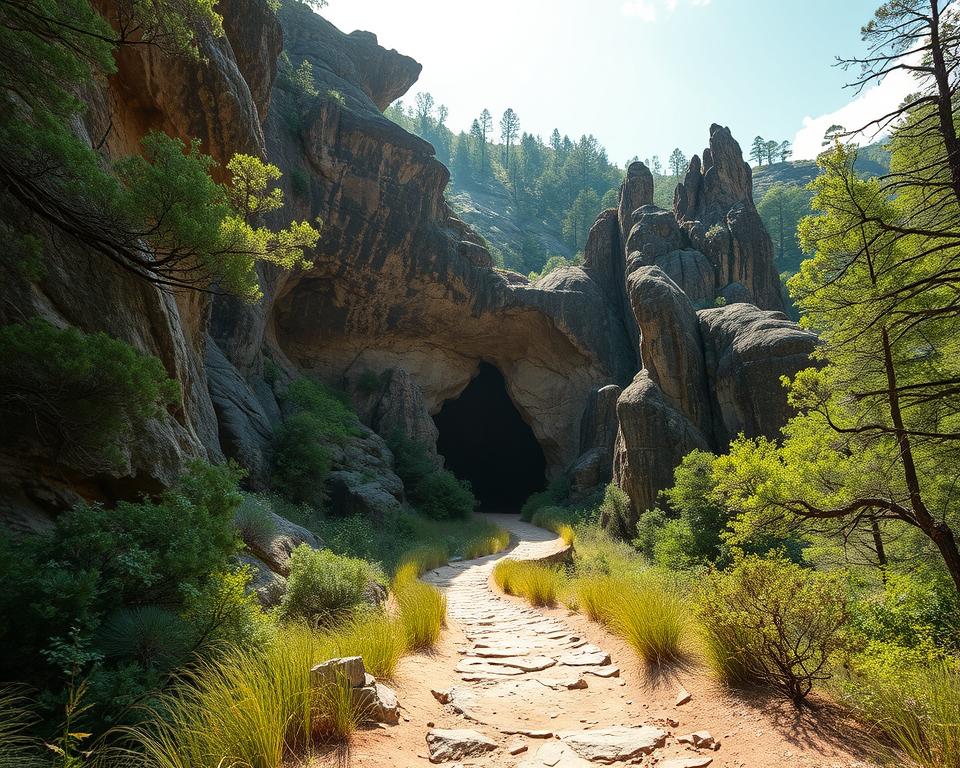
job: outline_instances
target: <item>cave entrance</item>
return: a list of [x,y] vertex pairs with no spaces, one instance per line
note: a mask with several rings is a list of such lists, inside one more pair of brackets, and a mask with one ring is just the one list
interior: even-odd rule
[[481,361],[478,374],[456,399],[446,401],[434,419],[439,431],[437,447],[447,467],[459,478],[470,482],[484,512],[518,512],[528,495],[544,488],[546,464],[543,452],[530,427],[526,424],[507,393],[504,377],[495,366]]

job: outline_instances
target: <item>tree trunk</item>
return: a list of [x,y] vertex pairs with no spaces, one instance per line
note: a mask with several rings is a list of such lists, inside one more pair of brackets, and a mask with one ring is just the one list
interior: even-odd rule
[[940,38],[940,21],[939,0],[930,0],[931,8],[931,33],[930,40],[931,60],[938,92],[937,105],[940,128],[944,143],[951,177],[951,185],[956,197],[960,202],[960,141],[957,136],[953,114],[953,102],[948,71]]

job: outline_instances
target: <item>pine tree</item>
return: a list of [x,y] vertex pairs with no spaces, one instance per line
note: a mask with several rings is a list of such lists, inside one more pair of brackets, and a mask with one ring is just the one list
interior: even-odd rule
[[668,164],[673,176],[678,177],[683,175],[688,165],[687,159],[683,152],[679,148],[675,148],[668,159]]
[[762,166],[766,155],[766,142],[762,137],[758,135],[754,139],[751,145],[750,158],[756,162],[758,166]]
[[512,108],[507,108],[504,113],[500,121],[501,137],[505,150],[505,165],[509,172],[510,166],[510,150],[513,143],[517,138],[519,134],[519,120],[516,114]]

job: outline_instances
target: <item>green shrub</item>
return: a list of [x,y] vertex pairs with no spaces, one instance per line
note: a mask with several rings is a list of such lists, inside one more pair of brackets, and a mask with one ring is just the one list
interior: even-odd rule
[[669,535],[682,543],[682,547],[691,561],[704,563],[716,561],[721,552],[721,535],[726,527],[727,514],[723,506],[714,500],[715,483],[713,475],[714,455],[708,452],[696,450],[687,454],[674,472],[674,486],[663,493],[670,507],[679,517],[681,524]]
[[322,431],[323,422],[310,412],[300,412],[289,417],[274,432],[272,485],[291,502],[308,504],[321,509],[327,500],[324,484],[331,468],[331,454]]
[[916,651],[892,645],[884,647],[876,643],[864,653],[855,656],[845,677],[836,686],[844,703],[851,707],[859,716],[879,726],[886,738],[877,740],[873,747],[881,755],[896,750],[888,758],[920,768],[960,768],[960,660],[935,653],[925,660]]
[[300,544],[291,555],[287,589],[279,608],[280,616],[286,620],[304,620],[312,623],[327,624],[343,618],[363,603],[366,591],[373,581],[382,580],[382,576],[375,567],[365,560],[337,555],[328,550],[315,550],[305,544]]
[[386,441],[394,456],[396,474],[400,477],[408,494],[412,498],[419,483],[437,470],[436,464],[428,452],[427,446],[424,442],[414,440],[399,430],[394,430]]
[[560,505],[569,495],[570,487],[569,480],[565,475],[552,481],[544,491],[537,492],[528,497],[521,509],[521,519],[530,523],[535,512],[543,507]]
[[530,522],[535,525],[550,531],[561,537],[565,544],[569,545],[573,543],[575,535],[574,526],[580,522],[578,513],[568,508],[551,506],[539,508],[533,515]]
[[303,378],[292,381],[282,399],[294,411],[274,433],[272,486],[290,501],[322,508],[326,501],[325,482],[331,468],[331,445],[343,443],[348,437],[363,435],[358,418],[347,403],[346,396],[316,382]]
[[303,378],[292,381],[283,397],[283,401],[290,404],[293,408],[312,414],[316,419],[318,430],[327,440],[341,442],[348,437],[363,435],[358,418],[349,405],[349,400],[346,395],[309,379]]
[[596,522],[578,525],[575,531],[576,546],[574,554],[574,563],[578,575],[605,575],[624,576],[642,569],[644,564],[638,556],[636,551],[627,543],[612,536]]
[[636,534],[636,523],[632,510],[632,506],[628,495],[615,484],[611,483],[606,487],[600,507],[599,521],[601,526],[611,534],[628,541],[633,539]]
[[[140,638],[128,638],[126,651],[109,641],[109,626],[103,626],[105,620],[123,622],[124,613],[160,605],[177,614],[194,595],[203,593],[239,546],[232,520],[241,497],[235,488],[241,473],[234,466],[212,466],[196,462],[173,488],[154,501],[122,502],[112,509],[99,505],[81,505],[61,514],[51,532],[14,539],[0,534],[0,576],[6,585],[0,596],[0,612],[6,618],[0,626],[0,679],[16,679],[53,692],[52,700],[63,694],[63,676],[94,671],[102,690],[116,690],[108,681],[116,670],[135,665],[140,682],[156,679],[152,671],[164,670],[181,656],[182,637],[158,631],[159,612],[147,617],[152,625],[140,627]],[[117,710],[116,701],[93,698],[95,685],[91,684],[91,702],[97,718],[109,719]],[[189,648],[199,642],[189,621]],[[127,614],[128,625],[137,621]]]
[[495,526],[495,531],[491,533],[481,533],[466,540],[462,547],[462,556],[466,559],[474,559],[497,553],[503,550],[510,544],[510,531]]
[[56,451],[57,460],[85,474],[122,468],[124,460],[123,446],[141,432],[149,419],[159,416],[165,407],[179,399],[179,384],[168,378],[161,361],[103,333],[85,334],[74,328],[59,329],[40,318],[0,327],[0,408],[0,434],[9,445],[21,439]]
[[416,508],[431,519],[442,520],[468,517],[475,509],[478,503],[472,492],[468,482],[460,480],[447,470],[439,470],[423,478],[416,486]]
[[702,580],[698,595],[698,612],[704,628],[708,660],[723,680],[729,684],[758,682],[779,688],[799,707],[816,682],[829,679],[828,659],[844,645],[842,632],[848,619],[847,596],[841,573],[824,574],[806,570],[780,556],[765,559],[753,555],[742,557],[730,571],[712,571]]
[[276,522],[272,515],[269,500],[253,494],[243,494],[243,499],[236,513],[234,520],[239,536],[249,548],[261,548],[271,541],[276,532]]

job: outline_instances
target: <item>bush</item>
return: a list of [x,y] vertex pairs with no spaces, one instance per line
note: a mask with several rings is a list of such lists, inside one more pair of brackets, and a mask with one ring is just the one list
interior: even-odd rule
[[330,452],[322,431],[323,423],[313,413],[302,412],[287,418],[274,434],[273,474],[272,481],[274,488],[292,502],[307,504],[320,508],[326,501],[324,484],[331,467]]
[[799,707],[816,682],[828,679],[827,663],[830,656],[843,647],[842,631],[848,619],[847,595],[840,574],[824,574],[805,570],[781,556],[765,559],[753,555],[741,558],[730,572],[711,571],[704,579],[698,594],[698,612],[704,627],[708,659],[723,680],[731,684],[757,681],[780,689]]
[[570,588],[575,608],[593,621],[609,624],[612,616],[611,607],[612,598],[624,587],[624,578],[615,576],[595,574],[574,577]]
[[121,469],[124,464],[123,446],[142,432],[147,421],[160,415],[166,406],[179,400],[179,384],[168,378],[161,361],[103,333],[85,334],[74,328],[59,329],[40,318],[0,327],[0,405],[0,431],[7,445],[22,439],[56,452],[56,460],[84,474]]
[[359,420],[347,403],[346,396],[309,379],[297,379],[291,383],[282,398],[294,411],[274,433],[273,486],[290,501],[322,508],[326,500],[324,483],[331,468],[331,444],[341,444],[349,437],[362,435]]
[[346,709],[341,691],[312,689],[309,670],[320,662],[340,656],[361,655],[369,672],[380,679],[392,676],[403,650],[403,637],[394,624],[381,613],[357,616],[354,620],[325,631],[317,631],[299,623],[282,626],[274,640],[261,647],[237,647],[221,660],[199,664],[193,672],[161,697],[151,726],[126,731],[145,763],[156,768],[219,765],[227,755],[232,764],[261,768],[275,768],[286,763],[291,755],[306,755],[332,738],[343,738],[360,719],[352,704]]
[[252,494],[243,494],[243,498],[234,518],[235,525],[239,536],[248,547],[254,549],[259,549],[265,546],[272,539],[276,532],[276,523],[271,510],[269,500]]
[[565,582],[563,571],[557,568],[529,561],[520,561],[509,558],[499,561],[493,570],[493,578],[498,587],[506,593],[524,598],[534,606],[554,606]]
[[[99,505],[80,505],[60,515],[50,533],[13,540],[0,534],[0,575],[6,588],[0,594],[0,612],[6,619],[0,626],[0,679],[18,679],[62,695],[63,677],[93,671],[103,679],[132,664],[140,671],[137,680],[156,679],[151,671],[165,671],[182,656],[184,636],[189,650],[200,641],[190,623],[178,633],[156,628],[162,613],[146,606],[163,606],[172,626],[177,621],[168,614],[181,612],[191,597],[205,592],[239,546],[232,520],[241,498],[235,487],[241,473],[232,465],[216,467],[196,462],[177,484],[154,501],[122,502],[112,509]],[[136,626],[138,619],[127,611],[141,611],[139,637],[128,637],[125,650],[110,641],[105,619]],[[91,700],[96,716],[109,720],[117,711],[114,700]]]
[[351,408],[347,396],[330,388],[309,379],[302,378],[292,381],[283,397],[283,401],[300,411],[312,414],[320,434],[329,441],[341,442],[348,437],[363,435],[358,418]]
[[535,525],[550,531],[560,536],[566,545],[572,545],[575,536],[574,527],[579,521],[579,517],[575,511],[561,507],[548,506],[539,508],[533,515],[530,522]]
[[342,619],[364,602],[364,597],[370,584],[377,580],[382,580],[382,576],[375,567],[365,560],[337,555],[328,550],[315,550],[305,544],[301,544],[292,552],[289,564],[290,570],[286,591],[279,607],[279,615],[286,620],[302,620],[319,624],[328,624],[337,619]]
[[521,509],[521,519],[530,523],[535,512],[544,507],[558,505],[568,497],[570,489],[569,479],[564,476],[553,480],[545,490],[532,494],[525,502]]
[[889,742],[880,741],[875,745],[879,753],[888,752],[887,743],[892,743],[901,754],[889,756],[902,762],[905,756],[910,764],[922,768],[960,768],[960,660],[941,656],[918,662],[913,653],[881,653],[875,645],[871,652],[855,659],[847,680],[839,686],[844,701],[862,717],[878,725]]
[[636,531],[636,522],[633,516],[631,503],[627,494],[615,484],[611,483],[606,487],[603,499],[600,506],[599,522],[602,527],[611,534],[628,541],[635,537]]
[[429,454],[425,443],[411,439],[400,430],[394,430],[387,440],[388,446],[393,454],[395,463],[394,470],[401,479],[408,494],[412,497],[418,485],[436,470],[436,464]]
[[482,533],[469,539],[463,544],[462,553],[464,559],[474,559],[497,553],[503,550],[510,544],[510,531],[488,524],[496,530],[490,533]]
[[478,503],[472,492],[468,482],[460,480],[447,470],[440,470],[422,479],[416,486],[417,509],[430,518],[440,520],[468,517],[475,509]]
[[616,633],[625,639],[644,661],[650,664],[661,664],[680,660],[683,655],[683,641],[689,627],[688,612],[681,598],[673,587],[652,573],[646,572],[636,579],[619,583],[608,596],[609,605],[600,607],[598,611]]

